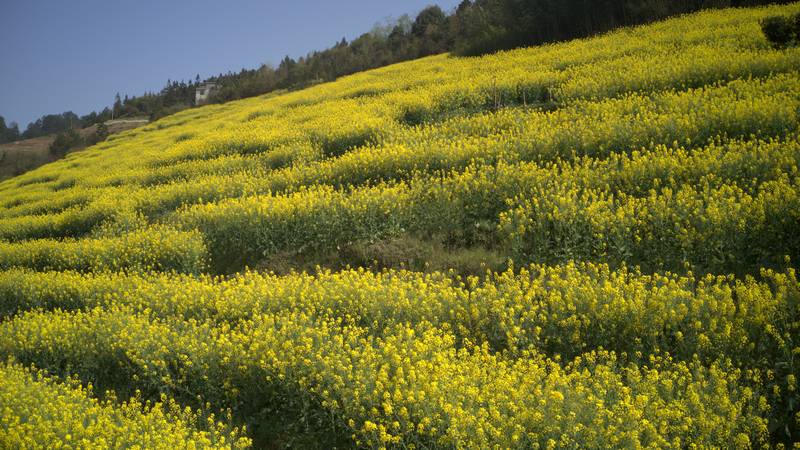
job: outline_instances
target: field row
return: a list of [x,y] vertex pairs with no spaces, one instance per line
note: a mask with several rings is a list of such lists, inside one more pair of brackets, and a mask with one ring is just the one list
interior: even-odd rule
[[[737,81],[724,85],[683,92],[667,92],[650,97],[637,95],[596,102],[583,102],[552,112],[539,112],[514,109],[450,120],[438,125],[408,128],[383,136],[381,143],[357,147],[338,157],[319,160],[324,154],[307,141],[282,146],[251,157],[236,154],[212,159],[106,175],[96,188],[87,187],[88,179],[78,186],[58,191],[59,201],[54,204],[50,190],[26,193],[24,198],[9,196],[5,205],[18,205],[5,210],[0,225],[0,235],[9,238],[67,235],[86,225],[68,226],[55,223],[62,216],[90,215],[92,211],[109,204],[130,203],[150,214],[162,213],[185,203],[216,200],[246,193],[281,192],[318,184],[341,186],[407,178],[416,171],[426,172],[462,168],[476,160],[489,164],[500,160],[549,162],[587,156],[605,158],[612,154],[654,148],[658,145],[697,147],[719,138],[781,137],[798,129],[800,105],[800,82],[797,73],[761,80]],[[221,140],[234,147],[237,139],[252,139],[246,135],[238,134]],[[371,141],[355,132],[349,139],[362,144]],[[39,230],[38,222],[48,222],[52,231]],[[32,229],[22,236],[13,234],[16,228]],[[253,133],[263,133],[271,128],[253,127]],[[270,145],[254,145],[261,152]],[[26,216],[49,213],[50,217]]]
[[292,436],[308,427],[331,441],[354,439],[357,445],[370,446],[543,447],[582,445],[642,446],[657,448],[680,448],[686,445],[715,446],[760,444],[767,438],[766,399],[759,399],[742,379],[741,372],[724,363],[674,362],[667,357],[654,356],[640,368],[605,352],[588,353],[563,367],[530,351],[522,358],[510,360],[479,346],[457,349],[452,335],[433,329],[421,332],[405,324],[386,329],[381,337],[368,336],[363,328],[343,325],[339,319],[313,320],[303,313],[262,314],[233,327],[212,325],[206,322],[149,319],[114,307],[74,313],[28,312],[0,325],[0,352],[55,373],[75,372],[96,386],[116,388],[118,393],[137,387],[148,396],[162,391],[181,401],[206,401],[216,406],[234,408],[258,439],[260,428],[277,427]]
[[624,268],[612,270],[606,265],[570,263],[564,266],[533,266],[494,275],[481,282],[473,278],[457,281],[445,275],[400,271],[372,272],[361,270],[280,276],[250,272],[227,279],[183,275],[57,272],[35,272],[23,269],[0,271],[0,292],[6,300],[0,313],[7,318],[28,310],[83,310],[101,307],[121,306],[153,317],[234,325],[261,315],[297,312],[311,318],[336,317],[343,325],[364,327],[377,336],[399,324],[410,324],[420,331],[435,327],[453,333],[457,343],[466,342],[513,354],[532,349],[569,358],[603,347],[619,353],[648,355],[666,350],[678,359],[689,360],[697,357],[707,362],[722,354],[744,365],[756,364],[768,345],[773,345],[769,353],[776,358],[782,349],[774,339],[798,324],[782,323],[796,313],[800,300],[800,287],[791,269],[785,273],[763,272],[760,280],[707,276],[646,275]]
[[[293,140],[300,135],[286,130],[305,130],[300,138],[320,143],[341,141],[336,134],[344,132],[344,145],[360,129],[380,134],[397,128],[398,122],[428,121],[447,113],[521,104],[525,98],[533,106],[541,99],[563,106],[584,98],[601,99],[629,92],[650,92],[674,88],[685,89],[741,78],[756,77],[796,70],[797,50],[779,51],[771,49],[758,30],[757,19],[775,13],[776,9],[763,8],[758,10],[736,11],[707,15],[706,19],[715,24],[716,36],[689,29],[680,34],[668,27],[686,28],[686,20],[674,20],[658,27],[637,29],[636,33],[643,33],[643,39],[631,39],[629,31],[619,31],[600,38],[510,52],[473,59],[458,59],[439,56],[345,78],[331,85],[323,85],[286,95],[272,96],[185,112],[103,143],[79,162],[70,158],[54,166],[0,185],[1,190],[36,187],[39,183],[63,187],[105,176],[98,168],[113,167],[117,173],[140,167],[152,167],[180,159],[180,154],[193,159],[206,154],[203,149],[218,143],[221,151],[239,151],[254,145],[262,151],[286,140],[280,133]],[[272,133],[277,139],[258,139],[248,144],[240,138],[254,133]],[[112,146],[122,150],[110,158],[101,151]],[[345,121],[337,125],[330,120],[340,116]],[[661,64],[668,56],[670,65]]]
[[14,243],[0,242],[0,268],[19,267],[27,267],[42,270],[65,270],[69,269],[82,271],[127,270],[151,271],[156,270],[199,273],[207,269],[208,253],[202,236],[196,231],[185,232],[162,226],[153,226],[149,228],[122,233],[118,236],[101,236],[93,238],[59,240],[45,239]]
[[[203,421],[199,415],[184,410],[173,401],[152,404],[133,399],[120,405],[110,401],[100,402],[93,398],[93,390],[84,388],[75,379],[62,383],[39,372],[31,371],[12,364],[0,365],[0,402],[3,406],[0,418],[0,446],[4,448],[50,448],[73,449],[143,448],[164,450],[173,449],[241,449],[250,447],[250,440],[239,436],[238,430],[228,428],[222,423],[217,424],[213,416],[209,416],[210,421]],[[202,427],[209,431],[199,431]]]
[[[342,191],[322,186],[283,195],[252,196],[183,208],[165,220],[185,232],[149,225],[146,217],[108,202],[108,215],[95,237],[64,241],[48,239],[2,244],[0,267],[23,266],[37,268],[91,270],[136,268],[201,272],[210,261],[215,269],[237,255],[248,264],[280,251],[329,251],[354,241],[383,238],[408,232],[423,236],[438,236],[467,245],[476,241],[488,242],[519,263],[565,261],[571,259],[598,260],[642,265],[645,270],[681,270],[686,262],[703,271],[751,273],[761,266],[782,266],[783,257],[800,255],[791,238],[798,225],[797,167],[800,160],[800,144],[794,135],[784,140],[729,142],[691,151],[658,147],[652,151],[612,155],[603,160],[585,158],[543,165],[533,163],[474,165],[461,172],[430,176],[421,174],[408,181]],[[100,210],[61,218],[70,229],[105,216]],[[28,234],[37,229],[27,223]]]
[[[762,280],[649,274],[591,264],[570,264],[563,266],[534,266],[461,283],[444,275],[389,271],[377,274],[361,270],[282,276],[248,273],[229,279],[166,275],[88,274],[13,270],[0,273],[0,293],[8,299],[0,329],[0,353],[58,374],[77,372],[84,381],[125,393],[136,387],[147,393],[165,392],[193,405],[199,395],[218,407],[231,407],[246,419],[258,411],[284,408],[287,420],[302,416],[316,417],[314,426],[341,437],[355,431],[367,444],[412,443],[422,445],[433,437],[438,444],[522,446],[547,443],[550,429],[574,429],[565,438],[679,447],[695,438],[716,439],[743,428],[753,441],[765,438],[758,417],[769,418],[771,429],[791,422],[799,368],[791,361],[799,350],[792,338],[799,331],[800,287],[794,271],[762,273]],[[622,435],[583,434],[591,422],[626,420]],[[689,434],[669,428],[649,429],[663,413],[686,423]],[[745,422],[716,423],[717,407]],[[542,417],[519,416],[522,401]],[[485,436],[465,432],[476,427],[497,430]],[[688,394],[705,396],[687,410]],[[601,394],[604,407],[590,406]],[[646,403],[636,403],[639,394],[649,396]],[[484,417],[480,408],[498,409]],[[655,405],[675,411],[651,411]],[[604,425],[591,433],[615,429]],[[430,386],[422,380],[441,380]]]
[[783,256],[800,257],[793,237],[800,223],[800,194],[796,179],[777,172],[774,179],[748,187],[704,177],[683,186],[654,189],[640,197],[602,187],[586,187],[570,183],[568,177],[554,179],[550,170],[501,164],[495,167],[482,166],[443,178],[419,178],[407,184],[378,185],[346,193],[326,188],[313,188],[288,195],[246,197],[190,207],[178,212],[168,221],[187,230],[199,229],[205,237],[214,263],[230,264],[235,254],[252,263],[262,257],[286,251],[327,252],[354,241],[379,239],[409,233],[424,237],[443,236],[446,241],[468,245],[477,241],[493,242],[519,262],[558,262],[574,259],[605,260],[615,264],[639,264],[648,270],[683,270],[686,263],[699,271],[747,273],[764,266],[782,265]]

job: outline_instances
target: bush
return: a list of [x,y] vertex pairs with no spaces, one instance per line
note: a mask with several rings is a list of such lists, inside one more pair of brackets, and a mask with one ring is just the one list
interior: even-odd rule
[[49,148],[51,154],[58,156],[63,156],[68,151],[83,144],[83,140],[82,138],[75,129],[70,129],[58,134],[55,139],[51,144]]
[[796,13],[790,20],[791,25],[795,36],[795,42],[797,43],[800,39],[800,13]]
[[149,117],[150,121],[154,121],[159,119],[176,113],[191,107],[191,105],[185,103],[177,104],[156,109]]
[[87,140],[89,145],[93,145],[106,140],[109,134],[108,127],[103,122],[99,122],[96,129],[94,133],[91,134]]
[[768,17],[761,22],[761,27],[764,34],[769,41],[777,48],[783,48],[797,44],[800,31],[800,13],[792,17],[780,16]]

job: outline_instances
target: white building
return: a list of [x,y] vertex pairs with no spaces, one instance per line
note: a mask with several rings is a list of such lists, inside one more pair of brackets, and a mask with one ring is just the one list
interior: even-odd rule
[[217,83],[211,82],[204,82],[199,85],[196,89],[195,102],[196,105],[200,105],[208,102],[210,96],[218,87]]

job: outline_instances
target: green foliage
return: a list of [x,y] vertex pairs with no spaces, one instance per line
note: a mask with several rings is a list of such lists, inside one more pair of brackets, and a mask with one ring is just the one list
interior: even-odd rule
[[29,124],[22,137],[26,139],[61,133],[69,133],[70,130],[80,128],[81,124],[80,118],[74,112],[68,111],[61,114],[49,114]]
[[470,4],[462,3],[456,12],[457,23],[454,46],[451,50],[456,54],[468,56],[488,53],[500,50],[590,36],[619,27],[647,23],[674,15],[710,8],[764,4],[774,2],[768,1],[706,0],[692,1],[614,0],[599,2],[588,2],[576,0],[476,0]]
[[97,124],[97,128],[87,140],[88,145],[93,145],[106,140],[109,136],[109,132],[108,128],[106,124],[102,122]]
[[0,418],[0,445],[4,448],[52,448],[56,442],[63,443],[63,447],[90,448],[94,449],[139,447],[162,450],[203,448],[214,449],[249,448],[250,441],[240,436],[240,429],[227,427],[210,415],[210,423],[203,420],[202,414],[183,409],[172,400],[165,399],[154,404],[135,397],[120,404],[115,403],[113,397],[101,402],[93,398],[93,389],[82,387],[79,380],[69,378],[62,383],[41,371],[27,370],[13,363],[0,365],[0,402],[3,406],[3,414]]
[[762,30],[767,39],[777,48],[785,48],[789,46],[796,45],[800,40],[800,14],[791,17],[783,16],[772,16],[764,19],[761,23]]
[[18,126],[17,124],[13,122],[7,127],[4,117],[0,116],[0,144],[5,143],[12,142],[18,140],[20,137]]
[[70,150],[84,145],[84,140],[74,128],[70,128],[65,131],[57,134],[54,140],[49,147],[50,153],[55,156],[63,156]]

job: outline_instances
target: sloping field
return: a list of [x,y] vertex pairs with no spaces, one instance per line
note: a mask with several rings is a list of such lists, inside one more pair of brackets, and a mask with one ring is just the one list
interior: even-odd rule
[[800,441],[800,288],[794,268],[800,259],[800,48],[773,50],[760,32],[759,19],[800,12],[798,5],[705,12],[593,38],[466,59],[437,56],[366,72],[303,90],[194,109],[110,137],[107,141],[0,184],[0,357],[0,447],[123,447],[141,435],[164,447],[368,448],[740,448],[776,446]]
[[[26,139],[9,143],[0,144],[0,180],[10,178],[58,159],[58,156],[52,154],[49,149],[56,136],[51,135],[36,138]],[[147,119],[125,119],[107,122],[109,133],[113,134],[140,126],[147,123]],[[85,139],[95,133],[97,126],[92,126],[79,130],[79,134]]]

